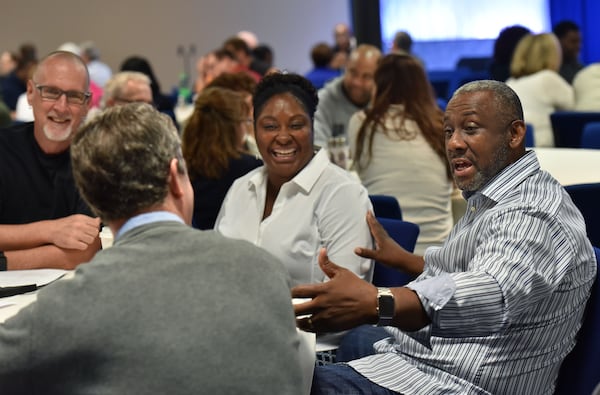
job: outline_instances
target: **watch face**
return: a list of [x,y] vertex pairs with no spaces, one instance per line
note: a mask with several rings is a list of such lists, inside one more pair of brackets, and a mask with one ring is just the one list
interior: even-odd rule
[[394,300],[393,296],[385,295],[381,295],[379,298],[379,314],[380,318],[391,319],[393,318],[395,306],[394,305]]
[[386,288],[378,288],[378,306],[379,320],[378,325],[383,326],[391,324],[395,311],[394,297],[390,289]]

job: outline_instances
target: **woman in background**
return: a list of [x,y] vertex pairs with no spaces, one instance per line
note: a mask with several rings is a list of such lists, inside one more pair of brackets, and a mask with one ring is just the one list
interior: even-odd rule
[[184,129],[182,137],[182,149],[194,191],[194,212],[192,226],[201,229],[212,229],[224,198],[229,188],[235,180],[262,164],[262,161],[245,152],[244,145],[247,133],[246,127],[250,121],[248,117],[248,107],[242,95],[229,89],[212,87],[203,89],[195,102],[194,110]]
[[352,115],[348,130],[354,165],[363,184],[371,194],[392,195],[399,201],[404,220],[418,224],[420,231],[414,253],[422,255],[428,246],[441,245],[448,235],[453,224],[451,201],[453,183],[445,153],[442,121],[444,115],[437,105],[435,96],[420,62],[412,56],[403,54],[390,54],[381,59],[374,76],[376,89],[371,107]]
[[257,157],[260,158],[260,154],[257,147],[254,133],[253,122],[251,121],[253,117],[253,110],[252,97],[256,88],[256,81],[246,73],[236,73],[224,72],[213,79],[206,87],[219,87],[233,90],[241,94],[248,107],[248,113],[247,118],[249,121],[246,126],[247,135],[244,143],[245,149],[248,153]]
[[535,35],[527,35],[520,40],[515,50],[511,64],[511,76],[506,82],[519,96],[523,108],[525,121],[533,126],[535,146],[542,147],[554,147],[554,139],[550,117],[550,114],[558,110],[571,110],[574,106],[574,95],[573,88],[558,73],[562,61],[560,45],[556,37],[550,33],[544,33]]

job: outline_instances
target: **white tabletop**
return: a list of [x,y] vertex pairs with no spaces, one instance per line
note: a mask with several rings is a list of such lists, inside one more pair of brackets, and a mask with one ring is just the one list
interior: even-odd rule
[[600,183],[600,150],[575,148],[534,148],[542,169],[547,171],[554,177],[564,186],[569,185],[589,183]]

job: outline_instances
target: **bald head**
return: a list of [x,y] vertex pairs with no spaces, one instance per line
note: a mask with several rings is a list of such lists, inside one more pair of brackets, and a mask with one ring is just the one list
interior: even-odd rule
[[345,70],[343,81],[344,92],[349,101],[356,106],[361,108],[366,106],[371,98],[374,86],[374,76],[377,65],[381,56],[381,52],[377,47],[367,44],[362,44],[352,51]]
[[53,64],[57,63],[72,62],[79,69],[85,74],[85,91],[87,92],[89,89],[90,78],[89,77],[89,73],[86,65],[82,58],[72,52],[59,50],[52,52],[44,57],[40,62],[33,75],[33,79],[36,80],[36,77],[45,72],[46,66],[51,63]]

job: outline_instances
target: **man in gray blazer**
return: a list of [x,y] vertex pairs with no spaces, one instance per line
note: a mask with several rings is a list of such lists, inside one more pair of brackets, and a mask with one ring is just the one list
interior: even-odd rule
[[84,199],[115,235],[113,247],[98,252],[91,261],[79,267],[72,279],[58,281],[39,291],[37,300],[0,326],[0,394],[240,394],[302,394],[302,375],[298,354],[299,341],[292,308],[287,274],[282,264],[266,252],[246,242],[227,239],[211,231],[203,232],[191,228],[193,193],[181,153],[179,136],[171,121],[146,104],[136,103],[111,108],[82,127],[73,140],[71,154],[74,177]]

